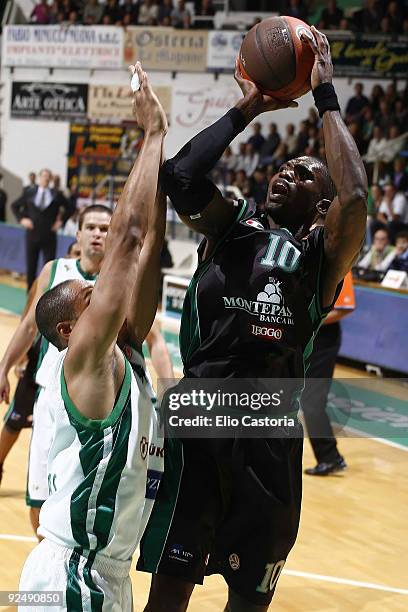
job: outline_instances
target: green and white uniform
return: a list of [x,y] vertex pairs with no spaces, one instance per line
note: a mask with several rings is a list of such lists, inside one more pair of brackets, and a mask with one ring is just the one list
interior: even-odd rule
[[[50,379],[50,374],[53,364],[59,353],[58,349],[42,337],[39,361],[35,379],[39,387],[38,396],[33,409],[33,427],[30,448],[27,484],[26,502],[28,506],[40,507],[48,495],[47,470],[47,457],[51,442],[51,419],[49,411],[42,404],[42,391],[47,385]],[[67,280],[84,280],[95,284],[97,276],[85,273],[81,268],[79,260],[60,258],[53,261],[51,270],[50,281],[46,291]]]
[[152,508],[163,470],[163,440],[158,434],[153,392],[147,375],[143,356],[126,346],[126,366],[124,379],[111,414],[105,420],[90,420],[82,416],[69,397],[63,373],[64,350],[54,362],[44,394],[45,403],[53,405],[54,425],[48,464],[50,495],[42,506],[38,533],[45,538],[29,556],[24,566],[20,583],[20,590],[64,591],[65,600],[63,607],[51,607],[44,610],[123,612],[132,610],[131,582],[128,575],[132,556],[143,533]]

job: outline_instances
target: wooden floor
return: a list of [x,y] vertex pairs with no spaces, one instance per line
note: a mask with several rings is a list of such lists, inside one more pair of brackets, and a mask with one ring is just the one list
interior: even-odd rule
[[[408,453],[404,450],[367,439],[341,439],[340,449],[344,454],[350,467],[345,474],[323,479],[305,477],[303,509],[299,536],[279,583],[271,609],[281,612],[387,612],[408,610],[408,496],[407,473]],[[36,543],[27,539],[32,536],[24,500],[27,454],[30,432],[25,430],[7,460],[0,496],[0,591],[17,589],[20,571],[26,556]],[[189,608],[191,612],[222,612],[225,603],[226,591],[221,577],[212,577],[206,580],[205,586],[196,588]],[[135,610],[141,611],[146,600],[150,578],[132,570]],[[4,349],[17,323],[16,316],[0,314],[0,354]],[[307,467],[314,463],[308,442],[306,440],[304,463]],[[359,373],[343,369],[341,375],[349,377]]]

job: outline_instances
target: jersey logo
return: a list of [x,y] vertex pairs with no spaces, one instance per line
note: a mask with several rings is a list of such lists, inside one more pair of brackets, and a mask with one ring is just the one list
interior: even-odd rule
[[255,219],[249,219],[243,222],[246,225],[253,227],[257,229],[263,230],[265,229],[260,221],[259,221]]
[[149,448],[149,444],[147,439],[144,435],[141,439],[140,444],[140,451],[142,459],[144,460],[146,459]]
[[149,469],[147,472],[146,489],[145,498],[154,500],[156,497],[162,475],[162,471],[152,470]]

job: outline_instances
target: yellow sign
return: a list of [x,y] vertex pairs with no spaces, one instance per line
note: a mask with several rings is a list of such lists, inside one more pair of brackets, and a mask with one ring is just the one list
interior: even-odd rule
[[[89,85],[88,110],[88,115],[91,120],[110,122],[135,121],[132,111],[132,105],[133,95],[129,85],[123,86],[111,85],[107,86],[103,85]],[[167,86],[158,86],[153,88],[158,97],[168,117],[171,115],[171,87]]]

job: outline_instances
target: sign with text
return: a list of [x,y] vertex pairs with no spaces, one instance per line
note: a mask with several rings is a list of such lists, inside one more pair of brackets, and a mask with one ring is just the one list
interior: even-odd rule
[[[133,94],[129,85],[124,86],[116,85],[90,85],[89,90],[89,107],[88,114],[90,119],[98,121],[118,122],[135,120],[132,112]],[[154,90],[160,101],[168,117],[170,117],[171,111],[171,87],[167,86],[155,86]]]
[[138,60],[142,63],[144,69],[149,70],[172,71],[205,72],[207,62],[207,48],[208,32],[204,30],[181,30],[164,27],[128,27],[126,31],[124,46],[124,62],[126,66]]
[[408,70],[408,38],[391,39],[387,37],[365,35],[353,37],[346,37],[328,34],[334,67],[336,76],[381,77],[406,78]]
[[123,28],[111,26],[75,26],[67,27],[61,26],[15,25],[4,27],[3,32],[2,62],[3,66],[52,67],[65,68],[108,69],[123,68]]
[[67,121],[72,120],[86,119],[87,114],[88,84],[54,83],[12,82],[11,106],[10,113],[12,118],[19,118],[42,119]]
[[210,31],[208,38],[207,65],[208,70],[213,71],[223,71],[230,72],[235,70],[235,62],[245,33],[236,31]]

